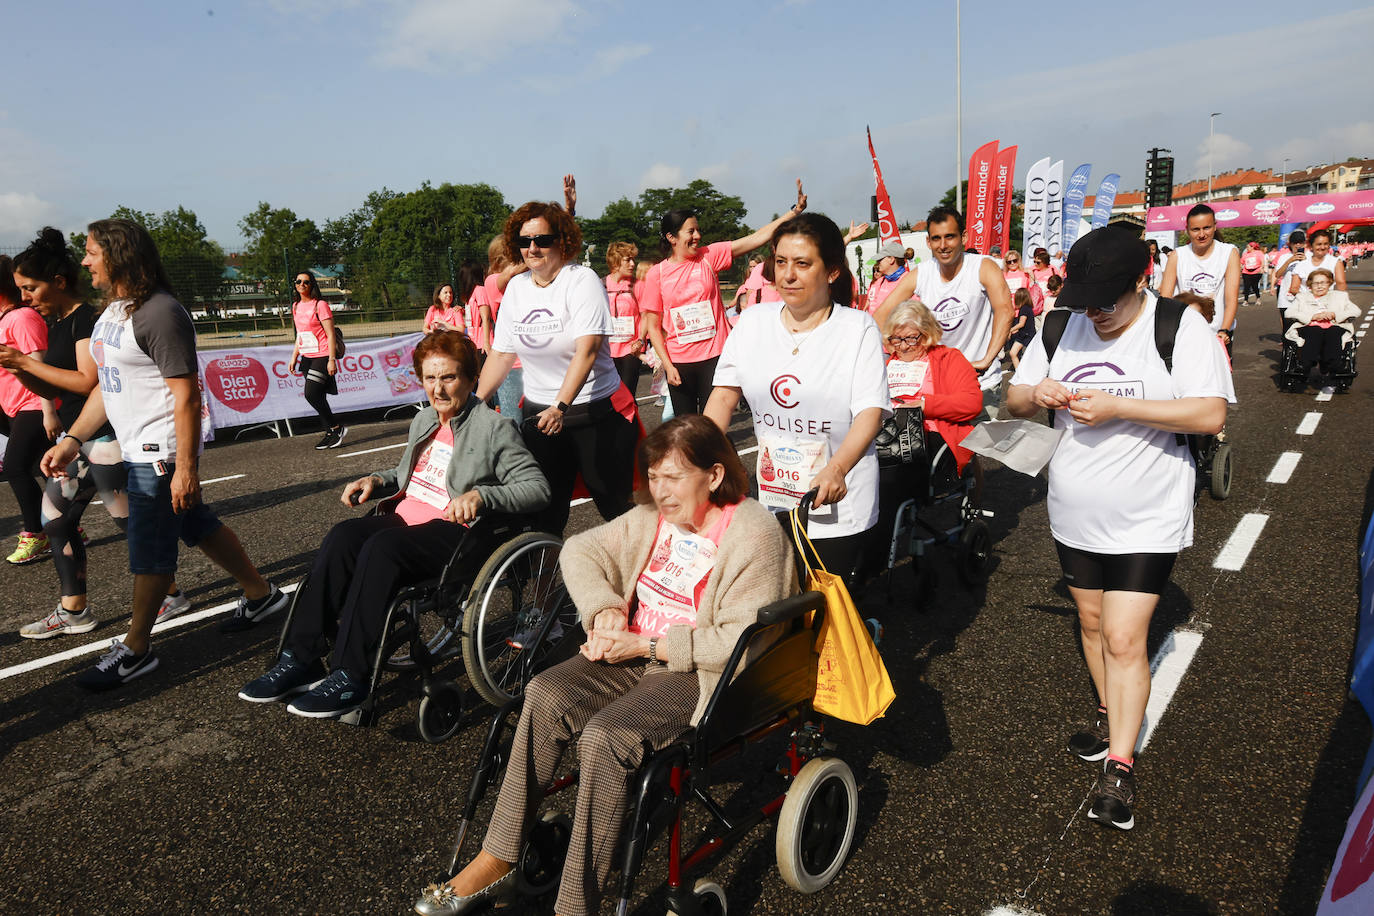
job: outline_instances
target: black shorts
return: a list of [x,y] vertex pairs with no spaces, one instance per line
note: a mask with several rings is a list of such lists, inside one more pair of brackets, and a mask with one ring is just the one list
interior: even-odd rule
[[1125,591],[1162,595],[1178,553],[1153,553],[1107,554],[1091,552],[1070,547],[1056,540],[1055,544],[1064,576],[1069,586],[1088,590]]

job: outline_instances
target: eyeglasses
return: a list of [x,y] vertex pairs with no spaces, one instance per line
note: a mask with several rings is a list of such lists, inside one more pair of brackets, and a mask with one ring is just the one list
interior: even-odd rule
[[890,336],[885,339],[893,347],[903,346],[901,347],[914,347],[919,345],[923,342],[924,338],[920,336]]
[[311,284],[311,280],[307,279],[298,279],[294,281],[295,285],[300,286],[308,286]]
[[553,243],[561,237],[557,234],[552,233],[532,236],[526,236],[522,235],[518,237],[518,246],[520,250],[524,250],[534,245],[546,249],[551,247]]
[[1105,305],[1095,306],[1070,306],[1069,310],[1076,314],[1084,314],[1091,309],[1104,314],[1112,314],[1116,309],[1116,301]]

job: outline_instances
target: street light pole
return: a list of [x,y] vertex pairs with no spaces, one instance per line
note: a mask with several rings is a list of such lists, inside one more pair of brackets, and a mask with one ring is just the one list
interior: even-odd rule
[[1214,144],[1214,118],[1221,114],[1220,112],[1212,112],[1209,118],[1209,168],[1207,194],[1207,199],[1209,203],[1212,198],[1213,168]]
[[956,30],[955,39],[956,61],[956,170],[955,179],[956,209],[962,213],[964,209],[962,182],[963,167],[962,152],[962,111],[961,88],[961,0],[956,0]]
[[1290,160],[1289,156],[1283,159],[1283,195],[1286,197],[1288,193],[1287,178],[1287,164]]

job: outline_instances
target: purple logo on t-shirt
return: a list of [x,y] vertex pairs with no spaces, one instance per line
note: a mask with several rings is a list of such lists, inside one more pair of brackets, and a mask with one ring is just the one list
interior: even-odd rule
[[932,310],[943,330],[947,332],[952,331],[960,326],[969,313],[969,307],[962,302],[957,296],[950,296],[940,301]]
[[563,323],[547,308],[537,308],[532,310],[514,324],[513,329],[522,344],[529,349],[541,349],[549,346],[552,342],[552,336],[563,331]]
[[1200,295],[1211,296],[1216,290],[1220,284],[1220,279],[1204,271],[1198,271],[1187,281],[1188,289]]
[[1126,379],[1124,370],[1116,364],[1104,361],[1081,364],[1071,369],[1064,375],[1063,383],[1075,395],[1080,389],[1087,388],[1098,390],[1121,397],[1126,397],[1139,399],[1144,397],[1144,382],[1136,379]]

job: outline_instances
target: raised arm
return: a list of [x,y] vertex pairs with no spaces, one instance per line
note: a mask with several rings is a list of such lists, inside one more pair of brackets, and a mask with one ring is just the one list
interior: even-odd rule
[[766,244],[771,238],[774,230],[786,220],[804,211],[806,207],[807,197],[803,190],[802,182],[800,178],[796,179],[797,192],[797,200],[788,212],[745,237],[730,242],[732,256],[737,258]]

